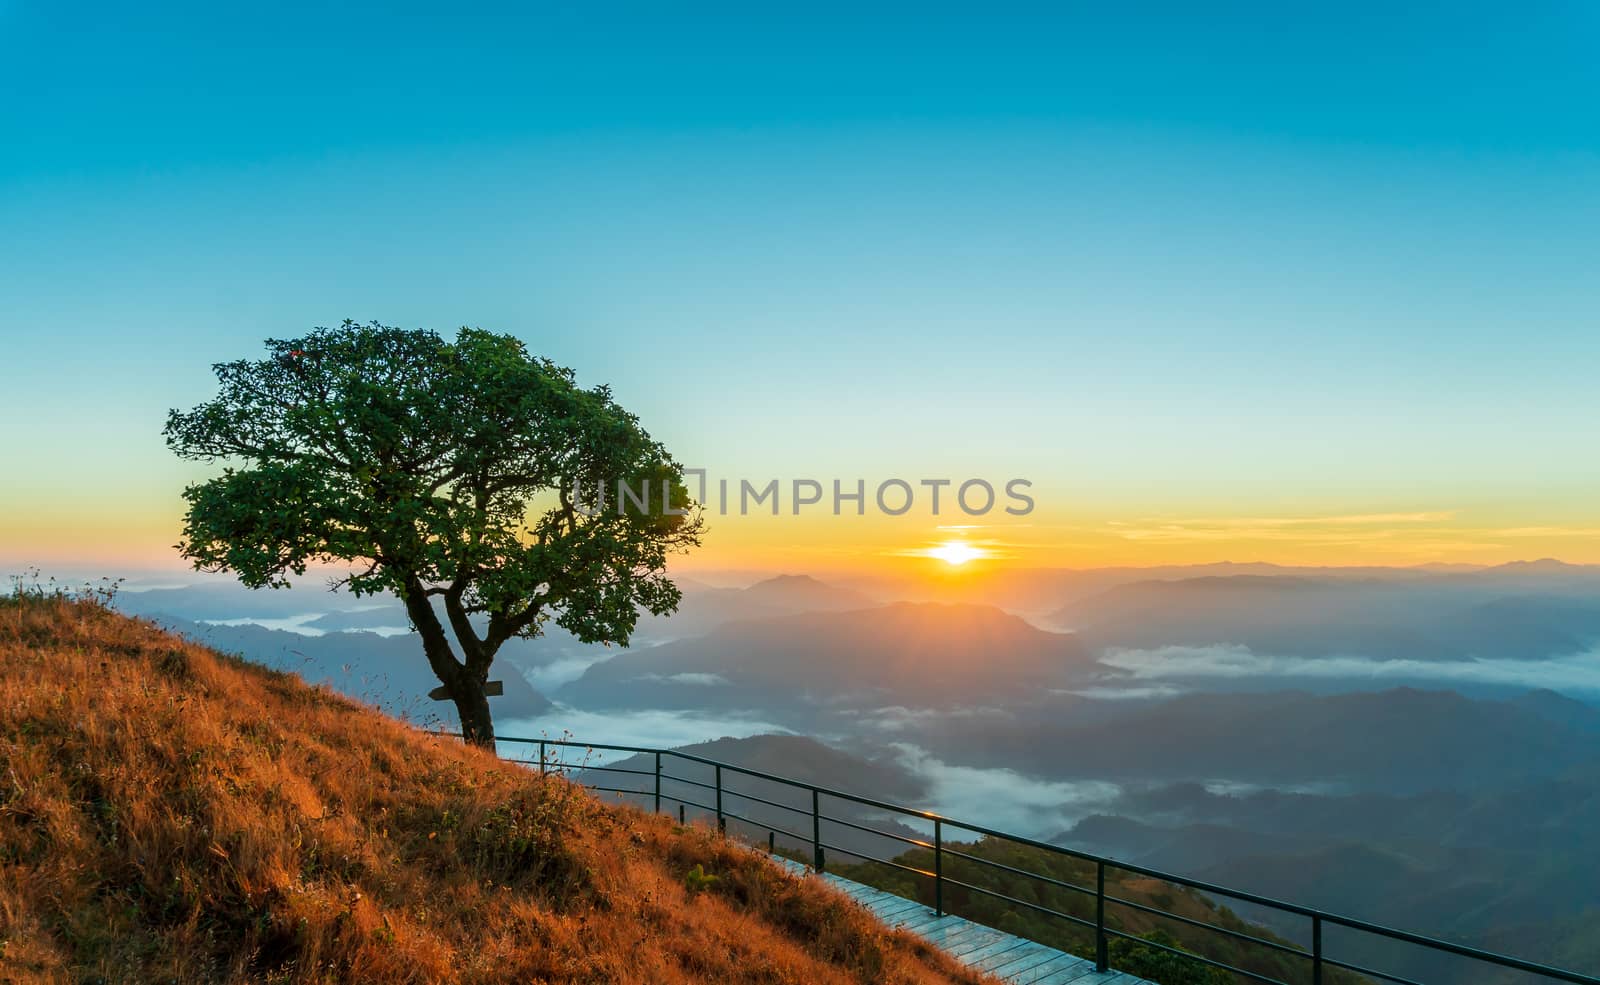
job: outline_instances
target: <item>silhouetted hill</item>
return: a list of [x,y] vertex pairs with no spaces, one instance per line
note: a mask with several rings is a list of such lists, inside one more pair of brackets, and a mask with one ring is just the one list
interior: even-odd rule
[[1099,648],[1149,649],[1167,646],[1234,645],[1262,654],[1310,657],[1359,656],[1383,659],[1454,660],[1477,658],[1534,659],[1581,652],[1600,640],[1600,592],[1583,595],[1503,594],[1503,586],[1476,573],[1412,581],[1247,576],[1194,578],[1172,581],[1144,581],[1120,586],[1061,607],[1050,616],[1051,624],[1074,628],[1087,645]]
[[562,696],[587,705],[701,706],[757,702],[768,705],[788,701],[945,706],[1029,694],[1066,683],[1087,661],[1083,650],[1072,637],[1040,631],[1018,618],[985,606],[898,603],[890,606],[840,612],[813,613],[732,623],[707,636],[624,653],[589,668],[582,678],[562,690]]
[[[905,804],[917,804],[927,795],[927,781],[897,763],[871,760],[837,749],[805,735],[766,734],[739,738],[729,737],[678,747],[677,751],[869,797]],[[641,758],[631,761],[635,766],[643,762]]]
[[639,634],[644,639],[661,638],[678,639],[703,635],[731,622],[811,612],[824,612],[866,608],[877,604],[872,597],[854,590],[829,584],[806,575],[779,575],[740,589],[716,588],[685,589],[678,611],[668,616],[641,618]]
[[[1043,776],[1187,780],[1226,780],[1266,784],[1319,785],[1334,789],[1412,791],[1435,789],[1476,789],[1540,777],[1553,777],[1600,762],[1593,732],[1518,701],[1468,699],[1454,692],[1401,689],[1320,696],[1296,691],[1244,694],[1194,694],[1144,705],[1111,720],[1086,726],[1029,724],[1024,727],[994,717],[947,721],[921,738],[938,750],[961,754],[965,762],[1013,768]],[[1083,755],[1063,756],[1060,750],[1085,750]]]
[[[1220,796],[1191,783],[1141,792],[1122,801],[1118,808],[1153,820],[1108,815],[1085,819],[1054,840],[1066,846],[1102,853],[1242,889],[1591,972],[1600,971],[1600,953],[1584,953],[1579,935],[1593,928],[1575,917],[1594,905],[1594,886],[1600,882],[1600,858],[1571,848],[1589,842],[1600,829],[1600,771],[1591,763],[1549,780],[1514,782],[1493,790],[1435,792],[1417,796],[1295,794],[1269,790]],[[1396,972],[1427,981],[1465,980],[1449,962],[1411,954]],[[1511,940],[1506,927],[1537,928],[1526,940]]]
[[384,600],[369,598],[359,599],[345,592],[331,592],[323,583],[313,580],[302,580],[289,588],[252,590],[234,580],[212,577],[189,585],[119,592],[118,610],[141,616],[168,615],[191,620],[282,619],[372,606]]
[[[157,620],[174,631],[218,649],[234,653],[273,669],[296,673],[309,683],[325,683],[345,694],[412,721],[449,725],[455,722],[454,704],[430,700],[426,694],[439,684],[426,661],[417,638],[412,635],[386,637],[371,633],[337,632],[314,637],[247,624],[235,626],[205,625],[164,617]],[[500,660],[492,677],[502,681],[505,695],[488,699],[495,715],[502,718],[533,717],[551,708],[551,703],[528,684],[510,660]]]
[[[928,786],[925,780],[895,763],[867,760],[800,735],[761,735],[744,738],[724,738],[677,748],[685,753],[863,797],[914,806],[922,802]],[[778,847],[801,852],[800,857],[810,860],[812,803],[808,789],[723,769],[722,782],[729,831],[760,843],[773,831]],[[823,795],[820,801],[822,841],[866,857],[890,858],[904,848],[906,838],[921,838],[926,834],[847,798]],[[711,817],[714,813],[715,766],[663,755],[662,766],[664,806],[669,810],[686,801],[686,817]],[[638,755],[608,765],[646,775],[593,769],[576,774],[585,782],[639,793],[635,803],[654,802],[654,755]]]
[[1202,578],[1248,576],[1305,578],[1332,581],[1365,580],[1401,584],[1424,581],[1445,574],[1467,574],[1481,569],[1475,565],[1427,565],[1412,567],[1357,566],[1345,567],[1298,567],[1256,562],[1219,562],[1210,564],[1088,568],[1021,568],[1004,565],[951,572],[942,578],[938,572],[904,576],[857,576],[840,583],[858,586],[879,598],[915,601],[936,601],[987,604],[1026,614],[1044,616],[1067,604],[1122,585],[1154,581],[1175,581]]

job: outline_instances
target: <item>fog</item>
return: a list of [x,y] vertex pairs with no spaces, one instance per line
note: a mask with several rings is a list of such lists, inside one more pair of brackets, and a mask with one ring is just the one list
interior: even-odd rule
[[[930,791],[926,807],[941,814],[1036,839],[1049,839],[1087,816],[1107,810],[1122,794],[1120,785],[1100,780],[1068,781],[1043,780],[1008,769],[969,767],[948,764],[913,745],[896,742],[892,747],[899,765],[929,781]],[[960,832],[949,832],[946,837],[961,838]]]
[[[531,718],[510,718],[496,724],[497,736],[535,739],[569,739],[573,741],[658,748],[678,747],[726,737],[741,738],[759,734],[788,733],[787,729],[758,717],[694,712],[644,709],[612,712],[594,712],[558,706],[546,714]],[[516,743],[506,743],[501,752],[520,758],[537,758],[536,751],[530,755]],[[603,763],[626,757],[626,753],[597,753],[588,762]],[[572,759],[582,758],[581,750],[568,750]]]
[[[1111,649],[1099,656],[1099,663],[1137,681],[1151,681],[1169,679],[1217,678],[1242,680],[1272,677],[1326,680],[1368,680],[1390,684],[1406,681],[1427,681],[1555,690],[1588,697],[1600,696],[1600,651],[1536,660],[1486,659],[1460,661],[1380,660],[1357,656],[1307,658],[1258,654],[1243,646],[1214,645],[1210,646],[1169,646],[1152,649]],[[1124,688],[1124,696],[1132,696],[1133,688]],[[1103,687],[1093,690],[1116,691],[1116,687]]]

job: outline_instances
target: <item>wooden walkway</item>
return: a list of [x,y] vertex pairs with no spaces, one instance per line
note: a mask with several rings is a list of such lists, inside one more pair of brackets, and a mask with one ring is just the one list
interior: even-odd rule
[[[1151,985],[1145,980],[1114,971],[1097,972],[1093,961],[983,926],[953,915],[938,916],[932,908],[831,874],[822,875],[827,882],[870,910],[888,925],[913,932],[965,964],[1017,985]],[[811,875],[812,869],[791,859],[776,859],[798,875]]]

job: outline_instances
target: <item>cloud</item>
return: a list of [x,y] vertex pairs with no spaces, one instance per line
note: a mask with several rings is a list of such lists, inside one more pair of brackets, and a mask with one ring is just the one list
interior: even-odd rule
[[[1123,792],[1117,784],[1100,780],[1066,781],[1045,780],[1006,769],[950,765],[912,744],[896,743],[891,746],[900,765],[926,779],[930,786],[929,806],[939,813],[1028,837],[1049,839],[1083,818],[1109,809]],[[947,828],[945,836],[953,841],[967,836],[957,829]]]
[[860,719],[862,725],[889,732],[900,732],[912,727],[949,719],[997,718],[1008,720],[1015,718],[1013,712],[991,707],[960,707],[945,709],[920,708],[915,709],[904,706],[888,706],[871,709],[840,708],[837,713],[840,717]]
[[1480,659],[1459,661],[1385,660],[1356,656],[1338,656],[1314,658],[1260,654],[1238,645],[1214,645],[1107,650],[1098,662],[1137,681],[1197,678],[1239,679],[1269,677],[1327,680],[1432,681],[1549,689],[1600,695],[1600,650],[1543,660]]
[[1456,511],[1416,511],[1302,516],[1212,517],[1152,517],[1131,521],[1111,521],[1108,525],[1114,534],[1128,540],[1165,542],[1226,541],[1242,539],[1348,545],[1419,536],[1438,536],[1438,525],[1455,519]]
[[1548,526],[1531,526],[1499,529],[1484,532],[1494,536],[1512,538],[1521,537],[1540,537],[1585,538],[1600,537],[1600,528]]
[[1157,684],[1153,685],[1125,687],[1099,686],[1055,692],[1099,700],[1146,700],[1172,698],[1184,693],[1184,689],[1171,684]]
[[[761,734],[788,734],[789,730],[761,719],[736,715],[709,715],[692,712],[649,709],[604,713],[559,706],[540,716],[497,722],[497,734],[503,739],[512,736],[534,739],[547,738],[655,748],[677,747],[729,736],[741,738]],[[503,742],[500,751],[504,755],[537,760],[537,746]],[[598,751],[587,757],[587,765],[598,765],[614,761],[632,754]],[[584,749],[568,748],[566,758],[575,763],[585,760]]]
[[679,684],[697,686],[726,686],[730,684],[729,680],[721,675],[712,673],[682,672],[668,675],[664,675],[652,673],[633,678],[633,680],[652,682]]
[[614,653],[602,651],[562,657],[544,664],[532,666],[522,666],[518,668],[525,680],[537,690],[547,693],[580,678],[588,668],[611,657]]

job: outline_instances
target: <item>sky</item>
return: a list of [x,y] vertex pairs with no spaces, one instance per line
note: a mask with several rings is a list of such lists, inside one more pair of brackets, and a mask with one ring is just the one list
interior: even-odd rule
[[932,563],[916,554],[951,539],[975,545],[995,564],[1070,566],[1264,560],[1297,564],[1488,563],[1545,556],[1600,563],[1600,387],[1600,9],[1591,4],[1089,5],[1006,7],[811,5],[785,12],[734,7],[67,5],[0,0],[0,566],[174,567],[183,486],[214,471],[170,456],[159,434],[167,411],[208,398],[213,362],[261,354],[261,341],[352,318],[449,332],[464,324],[506,332],[614,393],[680,461],[715,478],[853,480],[1028,479],[1036,508],[1026,516],[931,514],[924,499],[903,516],[782,515],[712,517],[705,545],[683,567],[841,570]]

